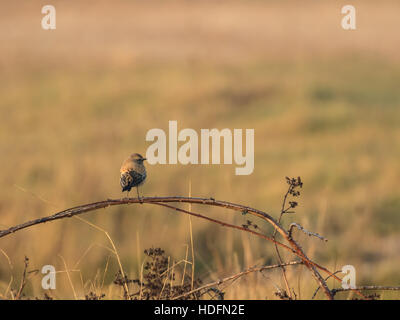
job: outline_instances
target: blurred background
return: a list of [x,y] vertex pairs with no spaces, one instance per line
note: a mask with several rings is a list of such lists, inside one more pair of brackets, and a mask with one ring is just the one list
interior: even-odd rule
[[[178,129],[225,128],[255,128],[255,170],[250,176],[235,176],[234,165],[147,165],[148,179],[141,191],[144,196],[188,195],[190,183],[192,196],[220,199],[254,207],[278,217],[286,187],[285,176],[301,176],[304,183],[296,214],[284,216],[283,224],[287,227],[293,221],[330,239],[327,243],[295,232],[308,256],[333,271],[349,263],[357,269],[356,285],[400,285],[400,225],[400,108],[399,19],[400,5],[399,1],[321,1],[313,0],[253,1],[51,1],[0,1],[0,230],[74,206],[123,196],[119,183],[119,168],[123,160],[133,152],[144,154],[151,143],[145,141],[147,131],[153,128],[168,130],[168,120],[178,120]],[[91,290],[107,294],[107,298],[121,298],[121,289],[112,284],[118,265],[105,233],[77,218],[72,218],[35,226],[0,239],[0,294],[9,297],[9,289],[18,287],[26,255],[30,260],[30,269],[40,269],[47,264],[54,265],[58,271],[69,270],[76,295],[80,299]],[[144,260],[144,248],[162,247],[171,260],[180,261],[186,257],[191,261],[190,222],[187,216],[161,207],[132,205],[109,208],[79,216],[108,232],[118,251],[125,272],[131,277],[137,277]],[[192,218],[195,267],[195,276],[207,283],[254,265],[277,263],[274,247],[261,239]],[[227,286],[225,297],[232,299],[275,299],[276,286],[284,288],[280,272],[247,276]],[[310,298],[317,285],[302,266],[288,270],[289,281],[301,300]],[[224,210],[193,206],[193,210],[240,226],[248,219]],[[344,31],[341,26],[341,7],[352,3],[357,9],[357,31]],[[57,278],[57,289],[48,293],[55,298],[75,298],[66,272],[60,272]],[[41,29],[41,7],[48,4],[56,6],[57,30]],[[44,297],[39,275],[29,280],[24,292],[29,297]],[[258,226],[269,235],[273,231],[259,221]],[[399,297],[390,293],[382,293],[383,298]],[[282,252],[285,261],[294,258]],[[341,285],[330,280],[329,286]]]

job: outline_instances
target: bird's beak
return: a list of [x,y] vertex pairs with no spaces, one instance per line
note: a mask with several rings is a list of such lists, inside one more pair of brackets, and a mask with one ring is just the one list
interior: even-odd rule
[[147,160],[147,158],[143,158],[143,162],[145,160]]

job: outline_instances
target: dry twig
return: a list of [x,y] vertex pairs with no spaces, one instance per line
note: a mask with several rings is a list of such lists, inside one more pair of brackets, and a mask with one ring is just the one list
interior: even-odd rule
[[183,294],[172,298],[174,300],[180,299],[186,296],[190,295],[194,293],[211,287],[218,286],[228,281],[232,281],[250,273],[257,272],[261,272],[267,270],[283,267],[281,266],[291,266],[303,264],[303,261],[292,261],[281,265],[283,264],[278,264],[274,265],[258,267],[252,267],[238,273],[211,283],[209,283],[205,285]]
[[[313,276],[328,298],[333,300],[333,296],[329,288],[317,269],[323,270],[329,274],[333,274],[328,270],[320,266],[308,258],[298,243],[294,239],[290,238],[286,230],[270,215],[262,211],[245,206],[224,201],[218,201],[214,199],[189,197],[147,197],[139,199],[135,198],[113,199],[87,204],[71,208],[54,214],[50,216],[29,221],[4,230],[0,231],[0,238],[21,230],[35,225],[78,215],[86,212],[117,205],[139,203],[162,205],[178,211],[193,215],[229,227],[252,233],[288,249],[302,259],[305,265],[311,272]],[[248,229],[227,224],[223,222],[185,210],[167,205],[165,203],[188,203],[215,206],[241,212],[245,212],[260,218],[269,223],[276,229],[289,244],[290,248],[287,245],[280,243],[269,237]],[[335,276],[337,280],[341,281],[341,279]]]

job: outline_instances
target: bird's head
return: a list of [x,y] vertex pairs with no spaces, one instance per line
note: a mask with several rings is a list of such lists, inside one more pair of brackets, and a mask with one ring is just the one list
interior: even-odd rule
[[130,157],[134,162],[142,164],[143,162],[143,161],[147,160],[147,159],[143,157],[139,154],[137,153],[135,153],[130,156]]

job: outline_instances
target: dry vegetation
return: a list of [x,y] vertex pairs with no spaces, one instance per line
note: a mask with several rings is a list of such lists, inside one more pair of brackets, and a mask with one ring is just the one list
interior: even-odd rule
[[[278,220],[285,188],[281,177],[301,175],[306,183],[296,215],[284,215],[282,223],[286,230],[293,221],[330,239],[327,243],[294,231],[306,254],[333,272],[348,264],[356,266],[358,285],[396,286],[400,284],[400,214],[399,178],[400,174],[400,94],[398,88],[400,82],[398,1],[364,1],[358,5],[358,31],[347,33],[341,30],[339,24],[341,0],[334,3],[307,1],[300,7],[292,1],[242,1],[213,3],[116,1],[111,9],[107,2],[98,1],[93,11],[91,2],[53,1],[57,9],[57,31],[47,32],[40,29],[40,1],[30,1],[23,4],[1,1],[0,56],[1,79],[0,94],[0,230],[80,204],[121,197],[118,181],[118,170],[122,160],[132,151],[146,153],[145,134],[151,128],[167,128],[168,120],[178,120],[179,128],[255,128],[255,172],[250,176],[234,176],[233,166],[150,166],[148,180],[142,190],[145,197],[188,195],[190,182],[192,195],[244,204],[267,212]],[[125,206],[119,205],[71,219],[36,226],[0,239],[0,298],[16,297],[21,287],[25,256],[29,257],[29,272],[50,263],[58,269],[57,290],[49,293],[41,289],[40,275],[26,274],[28,280],[21,291],[26,297],[79,298],[122,298],[123,290],[113,282],[122,265],[128,279],[140,279],[149,257],[143,254],[145,248],[162,248],[169,260],[184,261],[176,269],[176,281],[191,279],[192,239],[195,267],[194,280],[201,279],[204,285],[239,273],[251,267],[278,264],[274,246],[245,232],[228,229],[156,206]],[[226,299],[274,299],[278,288],[288,291],[281,269],[277,268],[267,273],[252,272],[221,288]],[[318,286],[304,265],[286,268],[287,281],[298,299],[309,299]],[[231,215],[211,207],[206,209],[207,216],[240,226],[247,225],[247,216]],[[264,234],[273,235],[273,227],[257,223]],[[398,298],[398,294],[384,291],[379,298]],[[282,261],[292,261],[292,255],[281,249]],[[339,288],[339,282],[331,277],[327,282],[330,288]],[[355,293],[338,293],[338,298],[353,298]],[[324,298],[320,289],[315,298]]]

